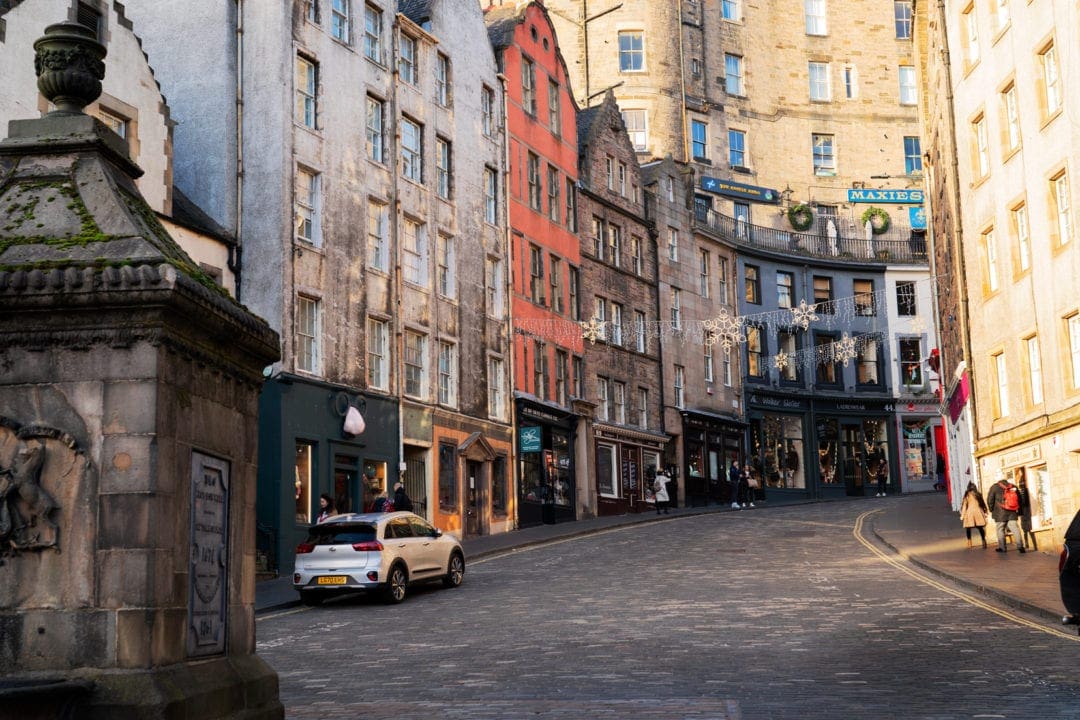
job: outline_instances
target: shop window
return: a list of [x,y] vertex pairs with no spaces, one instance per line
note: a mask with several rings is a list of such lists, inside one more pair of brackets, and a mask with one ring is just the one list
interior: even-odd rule
[[362,508],[366,511],[371,507],[377,497],[387,492],[387,462],[377,460],[365,460],[363,464],[364,470]]
[[439,464],[438,475],[439,509],[444,512],[455,512],[458,504],[457,500],[458,494],[456,464],[456,451],[453,444],[445,443],[439,443],[438,460]]
[[753,437],[755,445],[752,456],[762,460],[762,476],[767,487],[778,488],[801,489],[806,488],[805,475],[804,441],[801,418],[797,416],[774,415],[769,414],[754,422]]
[[543,465],[541,461],[541,453],[537,452],[521,453],[521,470],[522,496],[525,501],[538,502],[544,502],[548,500],[547,484],[543,474]]
[[297,442],[295,448],[295,521],[299,524],[311,523],[311,511],[312,505],[311,494],[312,490],[311,486],[313,470],[314,444],[306,442]]
[[837,473],[839,426],[837,419],[820,419],[816,428],[818,452],[818,469],[820,481],[824,485],[833,485],[842,481]]
[[568,434],[558,431],[551,431],[552,450],[544,452],[547,469],[547,476],[552,486],[555,504],[564,507],[570,507],[572,503],[572,490],[570,468],[570,443]]
[[615,447],[608,445],[597,445],[597,474],[598,492],[604,497],[618,497],[618,484],[616,474]]
[[500,455],[495,458],[492,463],[491,502],[492,513],[497,516],[505,516],[507,512],[507,469],[508,461],[506,456]]

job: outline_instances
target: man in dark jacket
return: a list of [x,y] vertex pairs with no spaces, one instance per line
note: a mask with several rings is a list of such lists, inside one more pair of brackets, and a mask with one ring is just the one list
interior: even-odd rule
[[1006,553],[1006,531],[1011,529],[1017,549],[1021,554],[1026,552],[1022,535],[1017,521],[1019,506],[1019,497],[1016,495],[1016,507],[1008,507],[1007,497],[1016,494],[1016,489],[1003,475],[999,475],[998,481],[993,484],[988,491],[986,500],[989,511],[996,523],[998,544],[996,551],[1002,553]]
[[399,482],[395,484],[394,493],[394,497],[393,502],[395,511],[412,511],[413,507],[411,500],[407,494],[403,483]]
[[739,492],[742,479],[742,474],[738,460],[733,460],[729,470],[729,482],[731,494],[731,509],[740,509],[739,498]]

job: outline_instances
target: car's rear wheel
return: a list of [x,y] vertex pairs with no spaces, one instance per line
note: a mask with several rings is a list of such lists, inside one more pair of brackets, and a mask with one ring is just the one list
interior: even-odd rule
[[451,556],[449,561],[447,574],[443,577],[443,585],[448,588],[455,588],[461,585],[465,569],[463,556],[459,553],[455,551]]
[[307,606],[316,606],[321,604],[325,598],[323,594],[317,591],[305,590],[300,590],[300,598],[302,603]]
[[407,575],[405,569],[399,564],[392,567],[387,578],[387,582],[384,591],[384,597],[387,602],[395,604],[400,603],[405,600],[407,585]]

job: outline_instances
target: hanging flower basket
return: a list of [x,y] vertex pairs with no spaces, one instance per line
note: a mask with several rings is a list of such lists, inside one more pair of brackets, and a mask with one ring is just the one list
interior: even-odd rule
[[872,233],[878,235],[885,233],[889,228],[891,223],[891,219],[887,211],[877,207],[870,207],[861,215],[861,221],[863,225],[870,221]]
[[810,228],[813,223],[814,217],[812,208],[808,205],[799,203],[789,208],[787,212],[787,217],[792,227],[797,231],[801,232]]

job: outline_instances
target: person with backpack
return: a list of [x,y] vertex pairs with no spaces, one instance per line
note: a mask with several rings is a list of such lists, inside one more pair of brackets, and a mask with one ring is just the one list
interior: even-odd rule
[[1017,521],[1018,513],[1020,509],[1020,500],[1017,488],[1003,476],[999,474],[998,480],[988,490],[986,501],[991,514],[996,523],[998,544],[997,552],[1006,553],[1006,532],[1011,530],[1018,551],[1022,554],[1026,552],[1023,538]]

